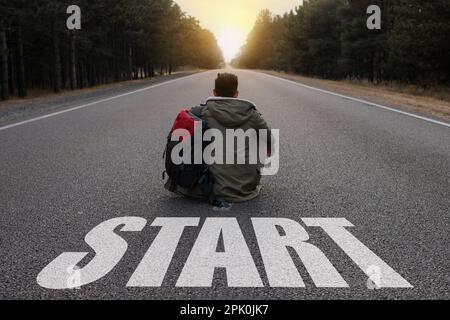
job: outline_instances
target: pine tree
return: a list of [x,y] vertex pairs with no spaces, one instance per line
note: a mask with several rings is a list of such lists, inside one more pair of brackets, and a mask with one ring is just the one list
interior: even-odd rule
[[142,78],[154,76],[157,69],[162,73],[170,73],[183,64],[196,67],[217,68],[223,59],[213,34],[201,28],[198,21],[188,16],[171,0],[78,0],[77,5],[82,9],[82,30],[69,31],[66,27],[66,8],[73,3],[65,0],[0,0],[0,50],[1,64],[0,83],[2,99],[6,99],[11,91],[9,84],[18,89],[19,95],[25,96],[29,88],[52,89],[57,92],[66,88],[76,89],[108,82]]

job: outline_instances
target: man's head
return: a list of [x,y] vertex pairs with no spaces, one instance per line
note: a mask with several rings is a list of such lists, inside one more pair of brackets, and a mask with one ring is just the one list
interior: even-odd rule
[[239,94],[238,87],[238,78],[236,75],[228,73],[219,73],[217,79],[215,80],[215,84],[214,95],[218,97],[220,97],[237,98]]

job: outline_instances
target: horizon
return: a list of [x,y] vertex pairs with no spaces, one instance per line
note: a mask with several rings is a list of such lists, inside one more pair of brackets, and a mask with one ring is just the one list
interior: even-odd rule
[[[226,63],[229,63],[239,52],[241,48],[245,43],[250,32],[253,27],[259,12],[264,9],[268,9],[274,14],[283,14],[293,9],[302,3],[302,0],[248,0],[244,2],[237,0],[230,0],[225,2],[218,0],[210,0],[207,2],[200,0],[174,0],[185,13],[199,20],[201,26],[211,31],[215,36],[221,49]],[[209,14],[216,11],[219,12],[218,16]]]

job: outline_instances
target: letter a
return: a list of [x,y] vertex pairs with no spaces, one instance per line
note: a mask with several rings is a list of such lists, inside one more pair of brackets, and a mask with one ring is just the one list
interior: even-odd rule
[[81,10],[79,6],[75,5],[72,5],[68,7],[66,12],[67,14],[71,14],[68,18],[66,22],[66,25],[69,30],[80,30],[81,28]]
[[371,15],[367,20],[367,28],[370,30],[380,30],[381,28],[381,10],[379,6],[375,5],[372,5],[367,8],[367,14],[371,14]]
[[[230,287],[262,287],[263,285],[252,257],[238,223],[236,218],[207,218],[193,247],[189,257],[176,284],[177,287],[209,287],[212,285],[214,274],[216,268],[223,268],[226,270],[228,285]],[[222,235],[224,250],[223,252],[217,252],[220,235]]]

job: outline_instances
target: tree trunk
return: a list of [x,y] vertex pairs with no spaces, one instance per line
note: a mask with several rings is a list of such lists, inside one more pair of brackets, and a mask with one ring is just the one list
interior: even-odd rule
[[128,80],[132,80],[133,78],[133,59],[132,54],[133,52],[131,47],[129,47],[128,50]]
[[95,61],[94,59],[92,62],[91,60],[91,77],[90,86],[93,87],[97,86],[98,82],[97,81],[97,71]]
[[55,93],[59,93],[61,90],[62,85],[61,72],[61,61],[59,44],[59,40],[57,32],[56,22],[55,21],[53,30],[54,62],[54,89]]
[[150,71],[150,77],[155,77],[155,68],[153,64],[151,64]]
[[78,74],[78,87],[79,89],[83,89],[84,87],[84,69],[83,62],[81,62],[79,63]]
[[21,25],[19,25],[17,31],[17,48],[18,78],[18,93],[20,97],[25,97],[27,94],[26,82],[25,73],[24,52],[23,51],[23,40],[22,29]]
[[9,99],[9,89],[8,68],[8,50],[6,37],[6,33],[3,29],[3,31],[0,31],[0,43],[1,63],[2,61],[1,68],[1,87],[2,99],[5,100]]
[[70,85],[72,90],[75,90],[77,87],[77,72],[76,51],[76,33],[72,32],[70,36]]
[[370,83],[374,83],[374,76],[375,72],[374,63],[374,53],[372,52],[370,56],[370,64],[369,77],[369,81]]
[[9,50],[9,55],[8,59],[9,65],[9,87],[10,95],[15,95],[16,93],[16,85],[17,81],[16,76],[16,54],[13,47],[12,43],[10,42],[8,46]]

